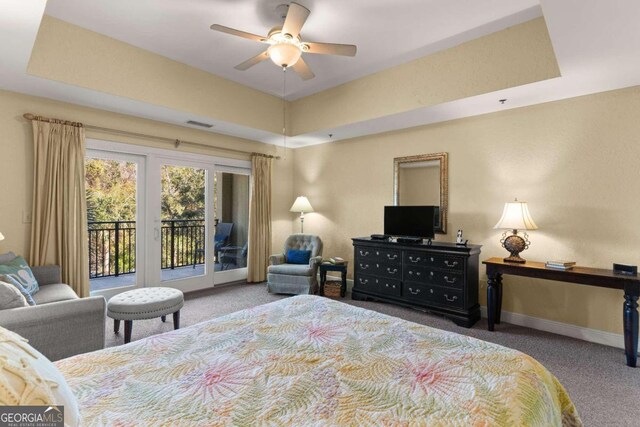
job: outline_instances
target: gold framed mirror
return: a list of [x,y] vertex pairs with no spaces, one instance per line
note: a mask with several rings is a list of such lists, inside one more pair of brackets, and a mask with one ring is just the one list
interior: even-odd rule
[[432,205],[437,207],[434,219],[434,229],[436,233],[446,234],[448,202],[448,156],[446,152],[394,158],[394,186],[393,201],[396,206],[412,206]]

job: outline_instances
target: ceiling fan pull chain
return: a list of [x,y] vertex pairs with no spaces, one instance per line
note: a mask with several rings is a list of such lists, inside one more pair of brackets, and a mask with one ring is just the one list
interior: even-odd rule
[[287,149],[286,128],[286,73],[287,67],[282,66],[283,72],[283,128],[282,132],[283,132],[284,155],[284,159],[286,160]]

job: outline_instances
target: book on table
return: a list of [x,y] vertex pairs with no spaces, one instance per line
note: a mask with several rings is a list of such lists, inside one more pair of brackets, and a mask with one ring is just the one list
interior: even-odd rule
[[569,270],[573,268],[573,267],[576,263],[572,261],[548,261],[545,263],[545,267],[554,269],[563,270]]

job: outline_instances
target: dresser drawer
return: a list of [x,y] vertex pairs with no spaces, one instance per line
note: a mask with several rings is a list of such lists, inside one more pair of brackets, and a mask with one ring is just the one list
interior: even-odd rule
[[376,261],[376,262],[396,265],[401,265],[402,261],[402,252],[398,250],[392,250],[364,247],[356,247],[355,253],[357,262],[371,262]]
[[432,268],[412,265],[407,265],[404,269],[403,281],[418,283],[450,287],[461,289],[464,287],[464,274],[453,271],[443,271]]
[[404,261],[406,265],[411,265],[427,267],[431,267],[455,271],[464,271],[464,258],[456,256],[449,255],[431,254],[423,252],[412,251],[408,251],[404,253],[405,259]]
[[354,285],[354,289],[361,291],[390,296],[401,296],[402,281],[398,280],[388,279],[366,275],[358,274]]
[[366,292],[377,293],[377,281],[376,277],[359,274],[354,282],[354,288],[358,290],[364,291]]
[[403,285],[403,295],[405,299],[413,300],[419,302],[430,304],[436,304],[443,307],[460,308],[464,308],[463,295],[461,291],[454,289],[418,283],[404,282]]
[[355,267],[357,271],[364,274],[377,276],[401,280],[402,276],[402,266],[399,264],[395,264],[385,263],[374,260],[365,260],[359,259],[356,263]]
[[396,280],[380,278],[381,279],[376,279],[378,288],[378,292],[381,294],[400,297],[402,290],[402,283],[400,280]]

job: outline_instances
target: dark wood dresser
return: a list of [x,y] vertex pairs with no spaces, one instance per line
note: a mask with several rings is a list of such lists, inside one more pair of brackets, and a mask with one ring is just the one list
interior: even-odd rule
[[404,244],[382,240],[373,240],[369,237],[353,238],[354,252],[354,284],[351,297],[356,300],[364,300],[368,299],[389,302],[440,314],[450,319],[459,326],[470,327],[481,318],[478,300],[479,258],[481,245],[458,246],[452,243],[434,242],[430,245],[422,244]]

